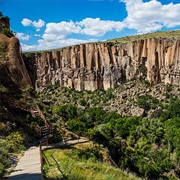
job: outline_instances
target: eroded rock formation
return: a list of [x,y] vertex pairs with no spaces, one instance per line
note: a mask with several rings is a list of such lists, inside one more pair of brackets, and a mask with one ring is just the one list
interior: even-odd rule
[[0,12],[0,28],[6,28],[10,29],[10,22],[8,17],[7,16],[3,16]]
[[154,84],[161,82],[172,84],[180,84],[180,39],[159,39],[151,38],[149,39],[135,41],[123,44],[111,45],[107,43],[93,43],[77,45],[64,48],[58,50],[36,53],[34,56],[36,63],[36,71],[37,75],[36,84],[36,89],[47,84],[58,84],[62,86],[66,86],[80,90],[91,90],[112,88],[116,85],[130,79],[142,77]]
[[13,87],[17,86],[19,88],[23,88],[31,84],[31,82],[29,76],[29,75],[24,64],[24,62],[20,54],[20,44],[18,39],[14,37],[10,38],[3,34],[0,34],[0,78],[1,84],[6,86],[9,87]]

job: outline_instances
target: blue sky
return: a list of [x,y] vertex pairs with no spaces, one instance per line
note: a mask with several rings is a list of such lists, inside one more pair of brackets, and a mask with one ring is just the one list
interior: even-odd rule
[[58,48],[70,45],[88,42],[100,41],[130,35],[165,30],[173,30],[180,29],[180,4],[179,0],[103,0],[0,0],[0,10],[3,14],[10,17],[11,29],[15,32],[21,43],[23,51],[28,51]]

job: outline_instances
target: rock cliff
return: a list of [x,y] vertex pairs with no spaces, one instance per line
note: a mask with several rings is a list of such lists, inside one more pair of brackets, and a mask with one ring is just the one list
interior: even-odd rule
[[18,89],[19,88],[23,88],[30,84],[31,84],[31,82],[23,60],[20,53],[20,44],[18,39],[14,37],[10,38],[3,34],[0,34],[0,80],[1,84],[7,87],[11,87],[15,88],[16,85]]
[[57,50],[39,52],[31,55],[32,59],[35,63],[33,69],[33,74],[35,74],[35,80],[34,80],[36,89],[47,84],[58,84],[61,86],[65,86],[79,90],[91,90],[112,88],[118,84],[128,80],[139,78],[143,78],[147,80],[152,84],[156,84],[160,82],[179,85],[180,83],[180,39],[176,38],[169,39],[163,38],[148,38],[150,39],[138,40],[122,44],[103,42],[105,43],[94,43],[84,44],[67,47]]
[[10,29],[10,22],[8,17],[7,16],[3,16],[1,12],[0,14],[0,30],[2,28],[6,28]]

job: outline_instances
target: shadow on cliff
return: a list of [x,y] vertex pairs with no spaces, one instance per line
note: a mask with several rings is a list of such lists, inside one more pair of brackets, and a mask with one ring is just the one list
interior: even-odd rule
[[[8,95],[12,96],[13,95],[21,94],[21,90],[20,90],[18,85],[14,82],[12,74],[11,75],[7,67],[5,66],[7,65],[4,65],[0,64],[0,85],[3,86],[8,89]],[[1,97],[3,95],[2,91],[1,93]]]

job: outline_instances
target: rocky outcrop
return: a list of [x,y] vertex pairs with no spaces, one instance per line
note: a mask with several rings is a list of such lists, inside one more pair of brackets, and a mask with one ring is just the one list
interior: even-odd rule
[[82,44],[68,47],[58,50],[39,52],[34,54],[35,67],[34,67],[36,75],[36,89],[47,84],[58,84],[61,86],[66,86],[80,90],[91,90],[112,88],[118,84],[131,79],[142,78],[146,79],[152,84],[156,84],[160,82],[179,85],[180,83],[180,39],[163,39],[149,38],[151,39],[139,40],[123,44],[97,43]]
[[10,38],[3,34],[0,34],[0,80],[1,84],[6,86],[15,88],[16,86],[19,88],[23,88],[31,84],[31,82],[23,60],[20,54],[20,44],[18,39],[14,37]]
[[0,29],[3,28],[8,28],[9,30],[10,26],[10,22],[8,17],[6,16],[2,16],[4,15],[0,14]]

